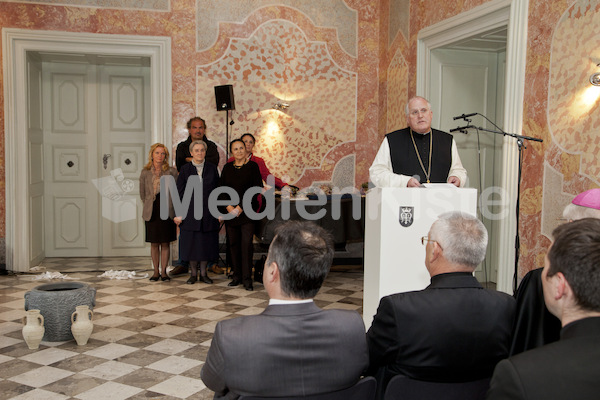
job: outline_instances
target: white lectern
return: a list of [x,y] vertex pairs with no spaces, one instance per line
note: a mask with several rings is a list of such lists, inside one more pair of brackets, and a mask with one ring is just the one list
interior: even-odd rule
[[472,188],[457,188],[444,184],[430,185],[425,188],[373,188],[366,194],[364,268],[363,317],[366,328],[370,327],[381,298],[390,294],[424,289],[431,281],[425,266],[425,247],[421,243],[421,237],[427,235],[431,226],[441,213],[452,211],[462,211],[476,216],[477,198],[477,190]]

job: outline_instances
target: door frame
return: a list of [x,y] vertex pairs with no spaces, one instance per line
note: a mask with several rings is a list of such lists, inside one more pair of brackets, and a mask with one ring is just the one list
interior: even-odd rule
[[23,206],[24,199],[29,199],[28,187],[29,182],[28,115],[28,95],[27,52],[55,52],[71,54],[96,54],[146,57],[150,58],[150,72],[151,130],[152,142],[172,144],[171,63],[171,39],[167,37],[121,35],[50,31],[36,31],[20,29],[5,28],[2,32],[3,48],[5,138],[6,264],[8,270],[26,272],[30,267],[30,230],[32,223],[28,206]]
[[[528,10],[529,0],[494,0],[424,29],[418,33],[417,44],[417,95],[425,96],[429,90],[428,85],[430,74],[430,53],[433,49],[444,46],[500,26],[508,26],[505,92],[504,105],[504,128],[507,132],[521,134],[522,130],[527,38]],[[518,171],[518,150],[516,142],[510,137],[504,137],[502,154],[503,169],[501,183],[507,195],[507,199],[503,199],[509,211],[509,217],[500,220],[499,233],[498,259],[489,261],[496,263],[498,270],[496,289],[510,294],[514,292],[513,279],[515,271],[515,238],[517,230],[515,214],[516,206]]]

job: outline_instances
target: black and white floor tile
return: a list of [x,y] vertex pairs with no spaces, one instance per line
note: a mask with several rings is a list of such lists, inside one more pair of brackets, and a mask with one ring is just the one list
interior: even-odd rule
[[[79,399],[83,400],[110,399],[213,399],[213,394],[200,379],[200,373],[217,321],[240,316],[260,313],[268,303],[268,296],[261,284],[255,283],[253,292],[246,291],[242,286],[231,288],[227,286],[229,279],[224,275],[209,274],[215,284],[197,283],[193,285],[186,284],[187,276],[182,275],[174,277],[168,282],[149,282],[148,277],[152,275],[149,257],[131,257],[127,258],[58,258],[46,259],[35,273],[0,276],[0,399]],[[45,271],[58,272],[68,279],[86,283],[96,288],[96,305],[93,311],[94,330],[87,344],[81,347],[73,340],[62,342],[42,342],[37,350],[29,350],[22,336],[25,293],[39,285],[59,280],[36,280]],[[337,266],[332,269],[315,301],[321,308],[338,308],[362,311],[363,285],[363,272],[360,266]],[[119,271],[136,271],[136,278],[117,280],[99,276],[108,270]]]

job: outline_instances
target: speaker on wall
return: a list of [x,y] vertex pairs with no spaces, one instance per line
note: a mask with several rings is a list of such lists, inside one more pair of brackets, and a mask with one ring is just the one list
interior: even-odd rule
[[217,111],[228,110],[233,110],[235,109],[233,89],[233,85],[224,85],[220,86],[214,86],[215,93],[216,107]]

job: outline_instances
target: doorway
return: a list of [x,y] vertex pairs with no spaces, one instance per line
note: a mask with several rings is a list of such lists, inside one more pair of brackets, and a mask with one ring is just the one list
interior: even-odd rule
[[[149,59],[145,57],[122,57],[36,52],[28,54],[29,69],[41,69],[41,102],[30,101],[29,113],[41,114],[42,158],[30,157],[30,172],[41,168],[45,171],[43,181],[44,257],[147,256],[139,193],[139,173],[146,162],[147,154],[151,144],[149,117]],[[30,92],[38,93],[39,81],[32,81],[28,84]]]
[[[465,121],[454,121],[453,116],[474,112],[479,112],[487,116],[506,132],[521,134],[527,30],[528,0],[494,0],[420,31],[417,46],[417,94],[429,98],[439,119],[433,121],[434,127],[447,130],[462,125]],[[516,223],[514,216],[517,185],[517,145],[506,137],[495,137],[486,134],[486,138],[494,141],[485,145],[489,149],[485,157],[492,167],[482,168],[481,181],[487,181],[484,187],[493,187],[501,193],[485,200],[492,200],[495,217],[488,224],[490,243],[486,260],[487,275],[478,278],[495,282],[498,290],[512,294],[514,289],[512,284],[514,271]],[[455,137],[465,165],[471,178],[470,187],[479,187],[479,156],[474,157],[472,153],[478,151],[478,146],[470,138],[460,137],[458,132]],[[501,35],[506,31],[505,50],[486,51],[476,55],[472,47],[481,39],[496,35]],[[480,117],[471,124],[478,126],[491,127]],[[455,92],[450,97],[444,90]],[[489,77],[495,77],[491,83]]]
[[[42,68],[40,62],[30,62],[35,55],[41,53],[68,54],[75,57],[120,57],[137,58],[148,63],[149,128],[145,134],[151,143],[160,142],[168,145],[172,143],[172,127],[170,38],[22,30],[18,29],[3,29],[3,48],[6,52],[4,82],[7,95],[5,99],[6,133],[6,219],[7,269],[24,272],[45,257],[47,244],[45,236],[46,226],[44,183],[54,171],[47,171],[40,162],[38,168],[30,170],[30,160],[44,160],[43,122],[41,115],[30,110],[42,105]],[[141,154],[136,173],[130,172],[132,176],[139,175],[139,162],[145,161],[147,150],[141,151],[138,143],[133,143],[139,150],[122,152],[115,158],[127,165],[133,165],[132,154]],[[74,204],[64,205],[75,214],[85,213]],[[64,163],[53,163],[67,169],[74,160],[63,158]],[[67,240],[76,241],[81,232],[75,231]],[[122,240],[110,229],[106,229],[115,241]],[[66,84],[63,89],[75,93],[75,89]],[[73,121],[68,118],[64,118],[67,125]],[[116,153],[103,152],[114,157]],[[63,218],[69,219],[68,211]],[[108,166],[107,170],[113,170],[112,166]]]
[[[431,91],[428,98],[435,104],[433,125],[446,132],[452,132],[453,128],[469,125],[492,130],[496,128],[480,115],[483,115],[502,129],[506,50],[506,26],[495,29],[447,46],[435,49],[431,53]],[[478,198],[485,198],[481,195],[500,185],[502,166],[502,135],[470,128],[463,131],[456,131],[452,133],[458,148],[462,163],[467,171],[468,180],[466,186],[478,189]],[[489,235],[487,251],[485,261],[475,270],[475,275],[480,282],[497,282],[497,264],[490,262],[497,257],[497,221],[486,201],[485,205],[478,207],[478,216],[485,225]],[[481,114],[470,117],[469,121],[452,119],[457,116],[474,112]]]

